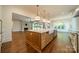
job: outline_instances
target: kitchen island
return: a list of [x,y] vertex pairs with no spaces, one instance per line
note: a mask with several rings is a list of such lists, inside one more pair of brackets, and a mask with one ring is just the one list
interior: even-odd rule
[[[34,49],[38,52],[42,52],[43,49],[49,44],[50,44],[51,41],[55,39],[54,38],[58,35],[57,34],[56,30],[39,30],[41,31],[37,30],[29,30],[25,32],[26,36],[26,40],[27,44],[28,44]],[[27,46],[27,48],[28,48],[28,47]]]

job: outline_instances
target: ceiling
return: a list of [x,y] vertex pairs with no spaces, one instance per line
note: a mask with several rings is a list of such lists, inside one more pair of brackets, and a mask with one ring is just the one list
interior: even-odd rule
[[24,21],[30,21],[30,17],[28,17],[23,15],[15,14],[17,13],[12,13],[12,20],[17,20],[26,22]]
[[[38,12],[39,10],[39,15],[42,16],[44,16],[45,14],[45,16],[50,18],[55,17],[60,15],[64,15],[68,14],[73,11],[78,7],[79,7],[78,5],[39,5],[39,9]],[[28,11],[29,11],[36,14],[36,9],[37,11],[36,6],[37,5],[27,5],[22,7],[26,8]],[[44,11],[45,9],[45,13]]]
[[[65,15],[69,14],[70,12],[73,12],[76,8],[78,8],[79,6],[78,5],[39,5],[39,10],[38,11],[39,11],[39,15],[42,16],[42,17],[45,16],[46,18],[53,18],[58,16]],[[37,12],[36,11],[37,9],[36,9],[36,5],[22,5],[22,6],[17,6],[17,7],[24,8],[26,10],[34,14],[37,14]],[[24,19],[26,18],[25,16],[24,17],[18,16],[19,18],[24,18]],[[14,15],[15,16],[15,18],[18,18],[16,17],[17,16],[16,14]],[[44,11],[45,11],[45,14]],[[16,15],[16,16],[15,15]]]
[[79,6],[77,5],[46,5],[48,6],[44,5],[46,6],[40,6],[47,11],[49,14],[51,19],[51,17],[56,17],[57,16],[69,14],[71,12],[75,11],[75,9]]

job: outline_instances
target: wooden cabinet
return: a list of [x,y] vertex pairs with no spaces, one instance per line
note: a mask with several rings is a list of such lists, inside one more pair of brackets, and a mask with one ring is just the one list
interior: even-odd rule
[[42,33],[41,36],[41,50],[45,47],[46,47],[48,43],[49,45],[49,42],[53,40],[53,34],[49,34],[49,32],[44,32],[46,33]]
[[40,42],[41,44],[41,39],[40,41],[41,37],[41,34],[36,32],[26,31],[25,36],[26,34],[26,42],[30,45],[36,50],[39,52],[41,52],[40,50],[41,48],[40,49],[41,45]]
[[[42,52],[42,51],[54,38],[54,37],[56,34],[56,32],[54,33],[49,34],[49,31],[43,32],[42,33],[38,32],[30,31],[26,31],[25,35],[26,33],[26,40],[27,44],[29,44],[32,48],[33,46],[33,50],[34,49],[38,52]],[[55,35],[54,35],[54,34],[55,34]]]

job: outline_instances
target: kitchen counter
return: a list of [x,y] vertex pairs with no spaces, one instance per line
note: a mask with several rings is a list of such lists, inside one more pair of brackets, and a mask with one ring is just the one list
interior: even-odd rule
[[40,33],[49,32],[49,34],[53,33],[54,30],[46,29],[42,29],[38,30],[27,30],[29,31],[36,32]]
[[43,30],[45,29],[41,30],[37,31],[39,30],[30,30],[26,31],[25,35],[26,33],[26,40],[27,44],[28,44],[34,49],[39,52],[43,52],[41,51],[53,40],[55,36],[58,36],[56,34],[58,33],[52,30],[51,31],[49,30]]

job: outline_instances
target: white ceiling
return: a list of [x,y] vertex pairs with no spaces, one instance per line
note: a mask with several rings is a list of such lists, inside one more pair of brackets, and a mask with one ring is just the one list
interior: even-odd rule
[[[73,11],[78,7],[79,7],[78,5],[39,5],[39,14],[42,16],[45,14],[47,14],[44,16],[48,17],[47,16],[51,17],[55,17],[61,15],[67,14]],[[36,6],[37,5],[28,5],[24,6],[21,7],[27,8],[25,9],[31,12],[36,14],[36,9],[37,11]],[[46,12],[47,13],[44,13],[44,9]]]
[[[64,15],[68,14],[73,11],[79,6],[77,5],[40,5],[39,7],[39,11],[41,16],[44,16],[44,9],[46,12],[45,16],[48,18],[48,17],[51,18],[62,15]],[[36,6],[37,5],[23,5],[21,6],[16,6],[18,7],[26,9],[27,11],[32,13],[36,14],[36,9],[37,11]],[[23,18],[25,19],[26,17],[25,16],[23,17],[19,16],[20,19]],[[15,18],[17,18],[16,15]]]
[[71,12],[75,11],[75,9],[79,6],[77,5],[46,5],[48,6],[44,5],[46,6],[40,6],[47,11],[49,13],[50,17],[55,17],[61,15],[65,15],[70,13]]
[[26,22],[24,21],[30,21],[30,17],[28,17],[23,15],[15,14],[17,13],[12,13],[12,20],[17,20]]

